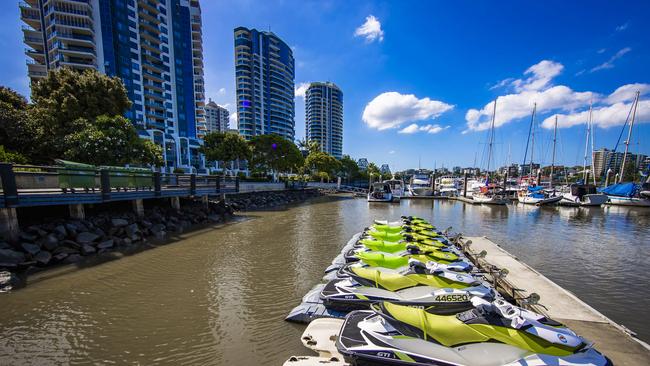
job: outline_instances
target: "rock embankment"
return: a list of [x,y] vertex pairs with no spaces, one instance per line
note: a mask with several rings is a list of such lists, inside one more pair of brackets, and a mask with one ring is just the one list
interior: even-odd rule
[[227,196],[229,204],[236,210],[248,211],[253,210],[281,206],[304,201],[310,198],[321,196],[323,194],[317,189],[303,189],[299,190],[275,191],[241,193]]
[[84,220],[65,218],[55,219],[48,222],[23,228],[18,241],[14,243],[0,241],[0,291],[9,289],[18,283],[17,273],[23,273],[59,264],[77,263],[86,257],[111,251],[128,250],[144,242],[149,238],[163,239],[170,233],[180,233],[197,224],[217,223],[226,220],[233,212],[232,206],[221,203],[210,203],[206,206],[198,201],[183,202],[180,212],[169,207],[157,206],[145,210],[143,217],[137,217],[134,212],[100,213]]

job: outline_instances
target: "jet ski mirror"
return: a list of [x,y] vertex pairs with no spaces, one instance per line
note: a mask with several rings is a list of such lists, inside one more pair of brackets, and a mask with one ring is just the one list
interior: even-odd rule
[[477,258],[485,258],[487,254],[487,251],[486,250],[482,250],[481,252],[477,254]]
[[509,271],[505,268],[503,268],[499,270],[497,274],[496,274],[498,278],[502,279],[506,277],[509,273]]
[[465,240],[464,246],[468,248],[472,245],[472,241],[471,240],[467,240],[466,242]]
[[448,228],[444,230],[444,234],[447,235],[453,228],[454,227],[450,226]]
[[536,293],[531,293],[528,297],[523,300],[528,304],[533,305],[539,304],[540,297],[541,296]]

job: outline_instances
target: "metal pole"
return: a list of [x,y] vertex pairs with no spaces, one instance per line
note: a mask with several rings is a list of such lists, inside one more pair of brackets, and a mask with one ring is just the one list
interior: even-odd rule
[[110,175],[109,171],[105,169],[101,169],[103,170],[100,170],[100,184],[102,197],[102,201],[109,201],[111,196]]
[[556,113],[555,120],[554,132],[553,141],[553,145],[552,162],[550,174],[550,183],[549,187],[553,189],[553,183],[554,165],[556,149],[556,144],[557,124],[557,115]]
[[632,130],[634,125],[635,118],[639,97],[640,93],[641,92],[637,91],[636,96],[634,103],[634,107],[632,115],[632,117],[628,133],[627,141],[626,139],[625,144],[626,145],[622,163],[618,182],[619,183],[621,182],[624,176],[624,170],[629,147],[629,143],[631,139]]

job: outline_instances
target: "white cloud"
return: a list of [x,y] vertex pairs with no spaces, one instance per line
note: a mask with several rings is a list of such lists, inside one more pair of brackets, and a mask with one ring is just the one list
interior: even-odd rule
[[238,128],[237,117],[237,112],[231,112],[229,116],[229,127],[232,128]]
[[524,72],[524,75],[531,75],[525,79],[515,79],[512,83],[516,91],[533,91],[540,90],[548,86],[551,80],[562,72],[564,68],[562,64],[552,61],[544,60],[530,67]]
[[[593,108],[592,118],[594,125],[605,128],[624,124],[630,112],[632,103],[637,91],[643,96],[650,93],[650,84],[635,83],[622,86],[618,88],[608,96],[602,99],[602,104]],[[558,120],[558,128],[564,128],[587,123],[589,116],[589,110],[585,109],[578,112],[566,114],[557,114]],[[641,100],[637,108],[636,121],[638,123],[650,122],[650,101],[646,100]],[[554,128],[555,114],[542,121],[542,127],[549,129]]]
[[308,82],[302,82],[295,86],[295,97],[300,97],[304,98],[307,90],[309,87],[310,83]]
[[[623,125],[629,114],[632,102],[627,103],[618,103],[593,109],[592,120],[595,125],[604,128]],[[558,128],[566,128],[587,123],[589,116],[589,111],[585,110],[580,112],[571,114],[558,114]],[[645,123],[650,122],[650,100],[639,101],[636,114],[636,123]],[[554,128],[555,114],[545,119],[541,126],[548,129]]]
[[445,130],[449,128],[450,126],[443,127],[437,124],[430,124],[419,126],[414,123],[397,132],[403,134],[411,134],[419,132],[425,132],[431,134],[435,134]]
[[362,119],[369,127],[382,130],[400,127],[403,123],[408,122],[419,121],[436,118],[445,112],[451,110],[454,106],[440,101],[432,100],[426,97],[421,99],[412,94],[401,94],[397,92],[384,92],[376,97],[366,105],[363,114]]
[[610,69],[614,67],[614,62],[622,57],[627,53],[631,51],[631,47],[626,47],[622,49],[621,49],[608,60],[605,62],[591,69],[590,72],[591,73],[602,70],[606,69]]
[[598,50],[597,53],[600,54],[604,53],[607,49],[606,48],[602,48]]
[[616,27],[616,31],[619,32],[627,29],[629,25],[629,22],[627,22],[623,24]]
[[[590,100],[597,98],[597,94],[590,92],[576,92],[565,85],[554,86],[542,91],[524,91],[517,94],[509,94],[498,98],[496,112],[495,127],[499,127],[512,121],[526,117],[531,115],[534,103],[537,102],[537,113],[542,114],[557,110],[570,111],[588,104]],[[471,109],[466,113],[467,130],[471,131],[482,131],[490,128],[492,115],[494,107],[493,102],[489,102],[481,110]]]
[[356,29],[354,35],[358,37],[364,37],[368,43],[377,40],[380,42],[383,41],[384,32],[381,28],[381,24],[379,20],[373,15],[369,15],[366,19],[365,23]]
[[503,80],[502,80],[496,84],[490,87],[489,90],[492,90],[508,86],[510,86],[515,79],[513,78],[507,78]]
[[390,154],[391,154],[391,155],[396,153],[396,151],[395,150],[391,150],[387,153]]
[[226,93],[226,89],[224,88],[220,88],[218,91],[218,95],[225,95]]
[[612,104],[621,102],[625,102],[633,100],[638,90],[642,96],[650,92],[650,84],[638,83],[634,84],[629,84],[622,86],[618,88],[606,98],[606,102]]

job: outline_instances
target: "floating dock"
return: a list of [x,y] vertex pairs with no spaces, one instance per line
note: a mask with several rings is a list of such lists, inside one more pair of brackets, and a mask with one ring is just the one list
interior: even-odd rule
[[[627,328],[616,323],[581,300],[573,294],[550,280],[503,249],[497,244],[484,237],[464,237],[459,240],[460,246],[468,257],[480,268],[486,269],[492,273],[505,273],[494,269],[507,270],[506,276],[488,278],[504,296],[516,299],[518,305],[549,317],[566,325],[578,334],[595,343],[596,349],[610,359],[614,365],[626,365],[633,366],[650,365],[650,345],[636,338]],[[292,366],[346,365],[336,350],[335,343],[342,321],[333,319],[318,319],[311,322],[303,334],[302,341],[305,346],[318,354],[318,356],[293,356],[283,365]],[[526,301],[533,292],[539,295],[539,301]]]
[[[476,253],[484,251],[488,254],[483,258],[476,260],[480,266],[490,265],[509,270],[507,276],[503,279],[497,281],[498,290],[512,295],[513,289],[524,289],[529,293],[536,292],[540,298],[539,303],[545,305],[523,305],[539,313],[543,314],[566,325],[578,334],[595,343],[596,349],[611,359],[614,365],[650,365],[650,345],[634,337],[629,330],[613,321],[587,304],[571,293],[550,280],[509,253],[496,244],[485,237],[468,237],[461,240],[461,244],[471,240],[471,245],[464,248],[469,255],[476,257]],[[519,297],[527,295],[519,293]]]

